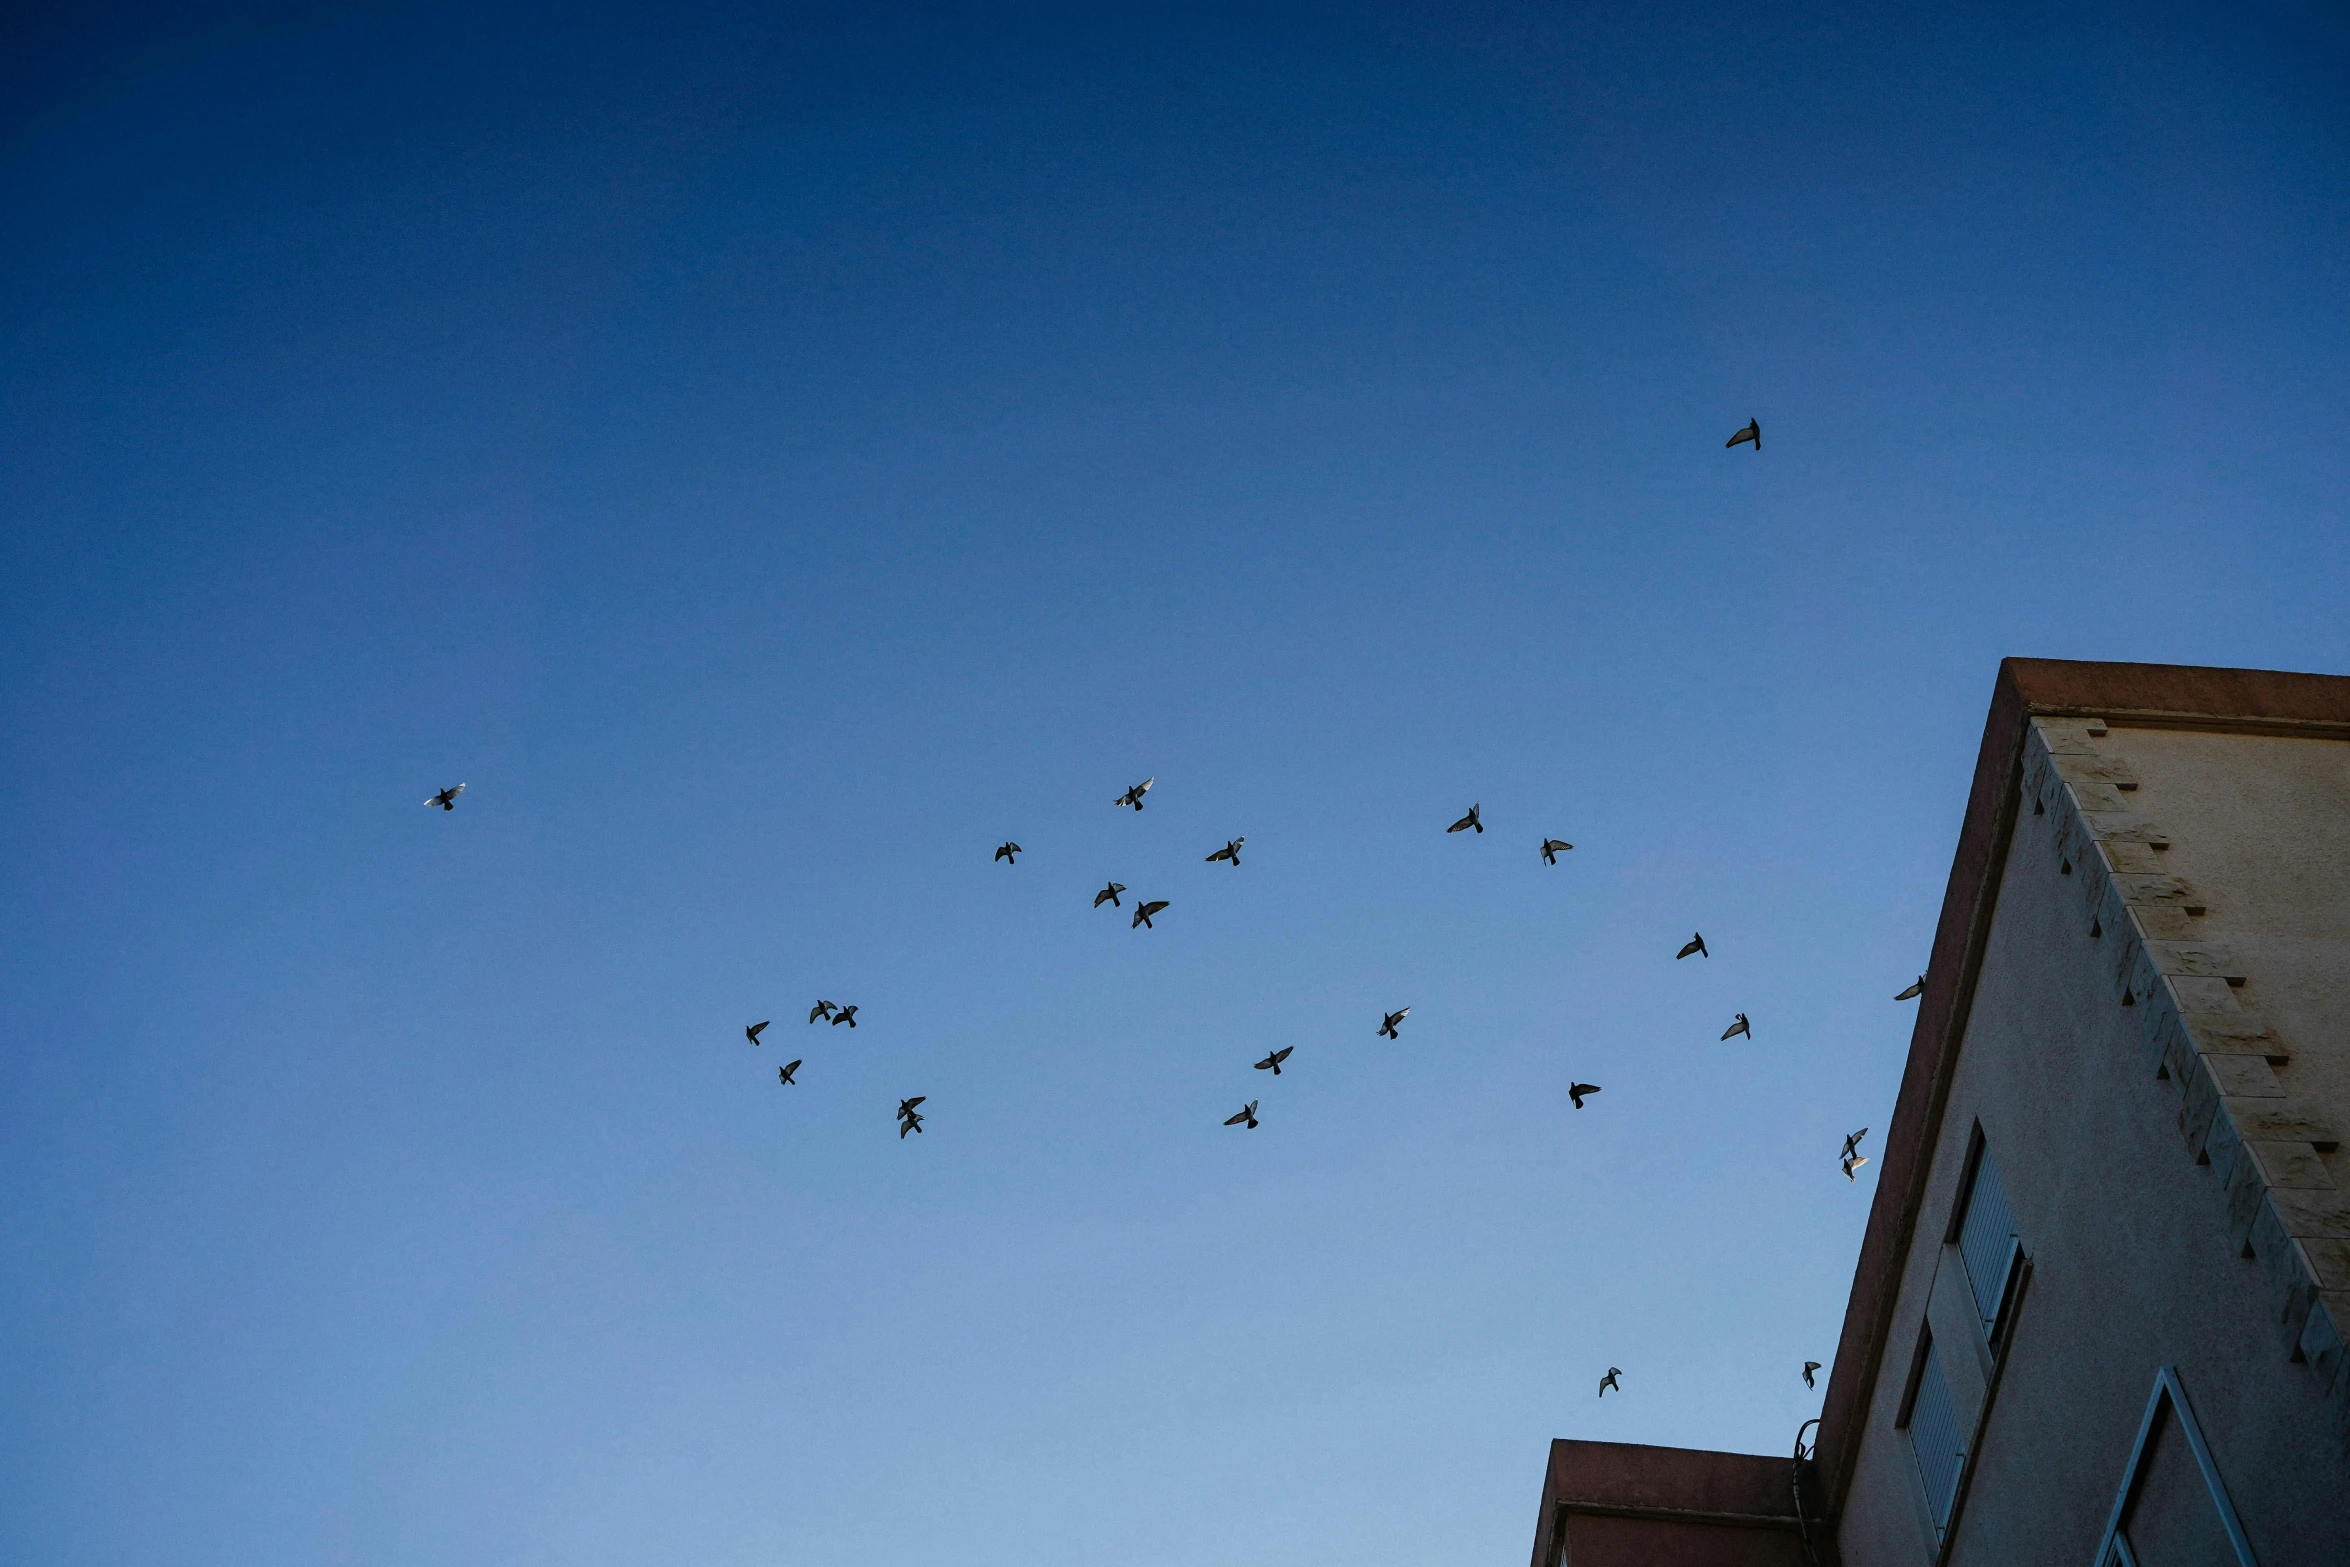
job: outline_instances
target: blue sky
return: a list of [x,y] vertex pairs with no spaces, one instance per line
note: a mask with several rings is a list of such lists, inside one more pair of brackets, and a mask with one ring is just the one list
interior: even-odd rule
[[[2325,8],[1622,8],[833,11],[378,6],[22,17],[0,73],[0,933],[0,1557],[38,1563],[1409,1563],[1518,1559],[1553,1435],[1782,1452],[1817,1404],[1796,1369],[1832,1355],[1871,1187],[1835,1173],[1841,1134],[1886,1122],[1913,1012],[1889,999],[1923,963],[1998,657],[2019,654],[2349,670],[2350,23]],[[1148,933],[1087,899],[1109,877],[1172,905]],[[800,1021],[817,996],[860,1004],[855,1033]],[[919,1092],[930,1120],[901,1143],[890,1110]]]

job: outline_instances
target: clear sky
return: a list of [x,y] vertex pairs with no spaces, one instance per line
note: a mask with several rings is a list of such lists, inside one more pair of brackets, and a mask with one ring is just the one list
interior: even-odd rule
[[[1832,1356],[1873,1182],[1836,1173],[1840,1136],[1885,1122],[1991,684],[2003,654],[2350,670],[2350,27],[2338,7],[1756,7],[1142,10],[406,7],[14,14],[0,65],[0,1559],[29,1564],[1424,1564],[1521,1560],[1553,1435],[1783,1452],[1818,1403],[1797,1368]],[[1087,900],[1108,878],[1172,904],[1150,932]],[[802,1021],[819,996],[860,1005],[855,1031]]]

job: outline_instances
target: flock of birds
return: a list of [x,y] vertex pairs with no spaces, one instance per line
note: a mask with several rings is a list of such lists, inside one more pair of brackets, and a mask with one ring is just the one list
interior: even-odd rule
[[[809,1011],[807,1023],[856,1028],[858,1006],[819,998]],[[895,1115],[899,1140],[922,1131],[925,1118],[918,1110],[928,1096],[917,1095],[901,1099]],[[1838,1163],[1848,1182],[1869,1159],[1857,1151],[1867,1128],[1845,1135]],[[1130,929],[1154,929],[1153,918],[1171,906],[1171,899],[1138,899],[1131,909]],[[1155,774],[1119,793],[1112,804],[1140,813],[1155,781]],[[1224,863],[1238,869],[1246,837],[1234,837],[1205,857],[1207,864]],[[1382,1013],[1377,1036],[1400,1041],[1399,1026],[1410,1016],[1410,1006]],[[1444,830],[1448,834],[1485,831],[1480,804],[1476,804]],[[1106,903],[1123,911],[1126,885],[1112,880],[1092,897],[1094,909]],[[1261,1100],[1252,1099],[1222,1124],[1257,1130]],[[461,783],[438,790],[423,803],[450,813],[467,786]],[[1544,864],[1556,866],[1558,854],[1573,850],[1573,843],[1547,836],[1541,839],[1538,852]],[[1295,1047],[1282,1047],[1253,1064],[1278,1078]],[[1703,933],[1695,931],[1675,954],[1676,962],[1692,956],[1711,958]],[[1601,1085],[1571,1080],[1567,1094],[1575,1110],[1583,1109],[1587,1097],[1602,1092]],[[1752,420],[1727,441],[1728,448],[1747,443],[1760,451],[1759,421]],[[1754,1038],[1749,1016],[1739,1011],[1719,1038]],[[1023,847],[1009,839],[995,848],[994,861],[1016,866]],[[1620,1389],[1621,1368],[1611,1366],[1599,1381],[1598,1397]],[[796,1073],[805,1060],[795,1059],[777,1068],[780,1086],[796,1086]],[[1916,1000],[1924,992],[1926,977],[1922,974],[1893,998],[1898,1001]],[[747,1025],[743,1033],[750,1044],[759,1047],[772,1019]],[[1800,1376],[1809,1389],[1821,1362],[1804,1361]]]

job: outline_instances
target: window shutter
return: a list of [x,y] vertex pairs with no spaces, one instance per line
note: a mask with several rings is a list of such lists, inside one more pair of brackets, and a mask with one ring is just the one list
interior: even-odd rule
[[1931,1340],[1925,1346],[1922,1368],[1908,1423],[1910,1437],[1937,1535],[1947,1526],[1964,1455],[1950,1393]]
[[1995,1164],[1986,1148],[1980,1152],[1958,1243],[1986,1339],[1993,1338],[2011,1274],[2020,1251],[2015,1226]]

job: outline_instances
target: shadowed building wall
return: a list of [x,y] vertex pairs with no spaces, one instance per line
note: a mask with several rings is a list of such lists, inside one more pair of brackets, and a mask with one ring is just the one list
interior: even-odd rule
[[1785,1567],[1810,1567],[1797,1526],[1791,1459],[1613,1443],[1554,1440],[1533,1557],[1535,1567]]

